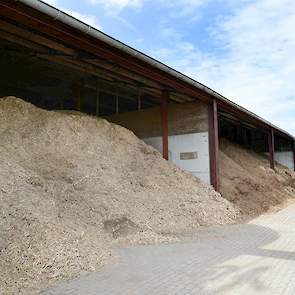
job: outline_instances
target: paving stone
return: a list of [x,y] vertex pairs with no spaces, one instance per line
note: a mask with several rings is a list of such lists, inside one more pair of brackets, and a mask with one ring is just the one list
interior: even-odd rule
[[263,216],[247,224],[197,230],[194,240],[175,244],[131,247],[119,250],[121,259],[119,264],[106,267],[96,272],[67,283],[60,284],[42,293],[42,295],[98,295],[104,294],[125,295],[179,295],[224,294],[228,295],[271,294],[295,294],[295,204],[275,214]]

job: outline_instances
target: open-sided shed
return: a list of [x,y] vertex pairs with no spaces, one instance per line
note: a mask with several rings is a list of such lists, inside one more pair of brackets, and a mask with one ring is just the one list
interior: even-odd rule
[[93,115],[105,117],[109,120],[127,127],[148,143],[153,145],[163,153],[163,157],[170,160],[179,166],[191,172],[205,181],[211,182],[215,189],[219,190],[218,164],[219,136],[222,136],[262,153],[268,153],[271,167],[275,169],[275,160],[294,170],[294,137],[290,134],[227,99],[213,90],[142,53],[110,37],[90,26],[41,1],[27,0],[12,1],[4,0],[0,2],[0,48],[1,52],[0,63],[0,95],[16,95],[44,108],[78,110]]

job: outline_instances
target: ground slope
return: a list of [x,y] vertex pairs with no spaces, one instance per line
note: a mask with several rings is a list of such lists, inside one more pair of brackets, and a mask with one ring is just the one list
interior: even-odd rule
[[191,230],[201,225],[231,223],[236,219],[239,213],[231,203],[223,198],[210,187],[165,161],[158,152],[141,141],[130,131],[101,119],[97,119],[78,113],[66,113],[45,111],[14,97],[0,98],[0,273],[0,286],[1,294],[34,294],[58,280],[75,276],[85,271],[91,271],[105,263],[113,256],[111,246],[116,239],[123,239],[130,243],[166,241],[169,235]]
[[220,144],[220,162],[221,190],[222,196],[229,200],[240,209],[242,217],[246,219],[254,217],[273,209],[278,208],[290,199],[295,199],[295,173],[283,166],[276,163],[276,172],[269,168],[269,161],[267,157],[241,147],[228,141],[223,139]]

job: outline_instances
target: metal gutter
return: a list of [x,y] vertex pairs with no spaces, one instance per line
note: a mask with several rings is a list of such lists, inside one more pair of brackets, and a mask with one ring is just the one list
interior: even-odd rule
[[254,118],[286,135],[295,141],[295,137],[287,132],[267,121],[250,111],[240,106],[208,87],[160,62],[149,56],[113,38],[93,27],[89,25],[44,2],[40,0],[14,0],[14,2],[20,2],[51,17],[55,21],[59,21],[69,26],[78,30],[87,35],[100,40],[113,47],[130,55],[180,80],[205,92],[211,96],[225,103]]

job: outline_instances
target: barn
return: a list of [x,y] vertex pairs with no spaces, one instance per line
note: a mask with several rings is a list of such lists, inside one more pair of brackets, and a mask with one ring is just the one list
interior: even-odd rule
[[295,167],[294,136],[231,101],[220,94],[202,84],[113,38],[54,7],[41,1],[27,0],[3,0],[0,4],[0,74],[0,96],[13,95],[24,99],[39,107],[50,110],[75,110],[95,116],[101,117],[130,129],[140,138],[162,152],[164,158],[172,162],[210,184],[219,191],[219,167],[218,163],[219,139],[224,137],[247,148],[268,156],[271,169],[275,169],[276,162],[284,165],[293,171]]

